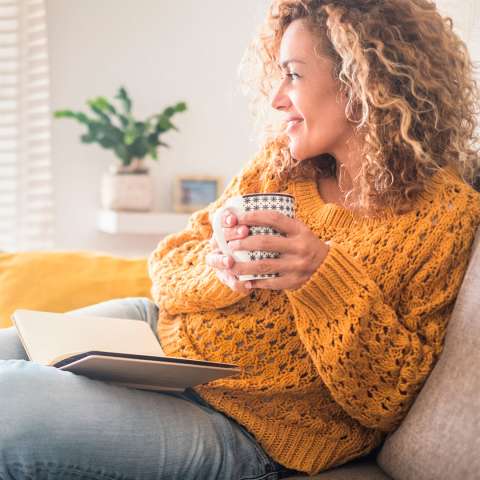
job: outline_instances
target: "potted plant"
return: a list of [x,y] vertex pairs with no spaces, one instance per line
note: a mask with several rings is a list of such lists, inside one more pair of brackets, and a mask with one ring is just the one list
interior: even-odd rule
[[153,186],[149,170],[143,160],[149,156],[154,160],[158,160],[157,149],[162,146],[169,148],[171,147],[160,139],[161,135],[172,129],[180,131],[170,120],[176,113],[185,111],[187,107],[185,102],[180,102],[164,109],[162,113],[152,115],[142,122],[134,119],[132,112],[132,102],[125,88],[121,86],[114,98],[118,99],[121,105],[121,111],[115,108],[107,98],[102,96],[86,101],[94,115],[90,117],[85,113],[68,110],[59,110],[54,112],[54,118],[71,118],[76,120],[87,127],[87,132],[80,137],[82,142],[87,144],[96,143],[104,148],[113,150],[117,160],[111,165],[109,172],[105,173],[102,179],[101,198],[102,207],[115,210],[132,210],[147,211],[151,209],[153,204]]

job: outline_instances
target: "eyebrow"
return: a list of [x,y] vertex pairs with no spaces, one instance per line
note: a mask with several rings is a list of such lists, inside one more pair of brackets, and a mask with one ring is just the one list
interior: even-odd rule
[[307,63],[303,61],[298,59],[292,59],[294,58],[283,61],[279,65],[279,67],[284,68],[289,64],[292,63],[300,63],[305,64]]

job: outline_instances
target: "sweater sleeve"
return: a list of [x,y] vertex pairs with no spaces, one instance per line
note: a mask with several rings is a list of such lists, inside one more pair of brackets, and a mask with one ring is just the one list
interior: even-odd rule
[[365,267],[338,244],[331,242],[330,250],[324,262],[309,280],[299,289],[286,292],[291,302],[298,332],[322,379],[335,401],[352,417],[366,427],[387,432],[394,430],[406,414],[441,353],[446,327],[467,266],[473,233],[464,231],[441,239],[443,243],[432,249],[430,254],[416,271],[401,295],[400,307],[395,310],[384,301],[382,291],[371,279]]
[[256,191],[260,188],[259,179],[264,158],[261,154],[257,154],[228,185],[221,196],[207,207],[192,214],[188,222],[187,228],[181,232],[169,235],[162,240],[148,258],[148,269],[152,284],[151,293],[154,301],[160,309],[171,315],[212,310],[232,305],[247,295],[232,290],[218,280],[214,270],[206,264],[205,257],[212,250],[208,242],[212,235],[212,228],[210,222],[210,216],[230,197]]

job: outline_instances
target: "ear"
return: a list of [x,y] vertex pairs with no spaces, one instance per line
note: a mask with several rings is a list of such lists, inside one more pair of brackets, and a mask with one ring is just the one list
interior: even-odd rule
[[[359,123],[361,119],[362,113],[362,109],[361,102],[358,100],[354,100],[351,104],[349,108],[349,112],[348,119],[349,120],[354,123]],[[347,105],[348,97],[348,93],[346,93],[345,96],[345,105]]]

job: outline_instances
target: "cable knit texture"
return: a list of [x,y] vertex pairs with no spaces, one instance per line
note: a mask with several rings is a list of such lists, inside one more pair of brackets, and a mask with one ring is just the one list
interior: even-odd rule
[[[386,434],[397,427],[407,412],[442,351],[446,327],[465,272],[476,228],[480,222],[480,195],[447,168],[434,175],[411,211],[400,216],[387,211],[381,219],[361,218],[341,206],[321,201],[314,181],[297,181],[281,186],[269,171],[270,152],[264,148],[230,183],[221,197],[208,207],[193,214],[186,229],[163,239],[149,258],[149,271],[153,286],[152,295],[160,310],[158,332],[163,347],[167,355],[239,364],[242,374],[195,387],[196,391],[215,408],[232,417],[250,431],[270,456],[287,467],[313,474],[367,454],[381,443]],[[281,291],[255,289],[247,295],[234,292],[220,282],[205,261],[212,232],[209,216],[231,196],[248,193],[282,191],[294,194],[296,201],[296,216],[321,239],[330,242],[330,250],[324,262],[300,289]]]

